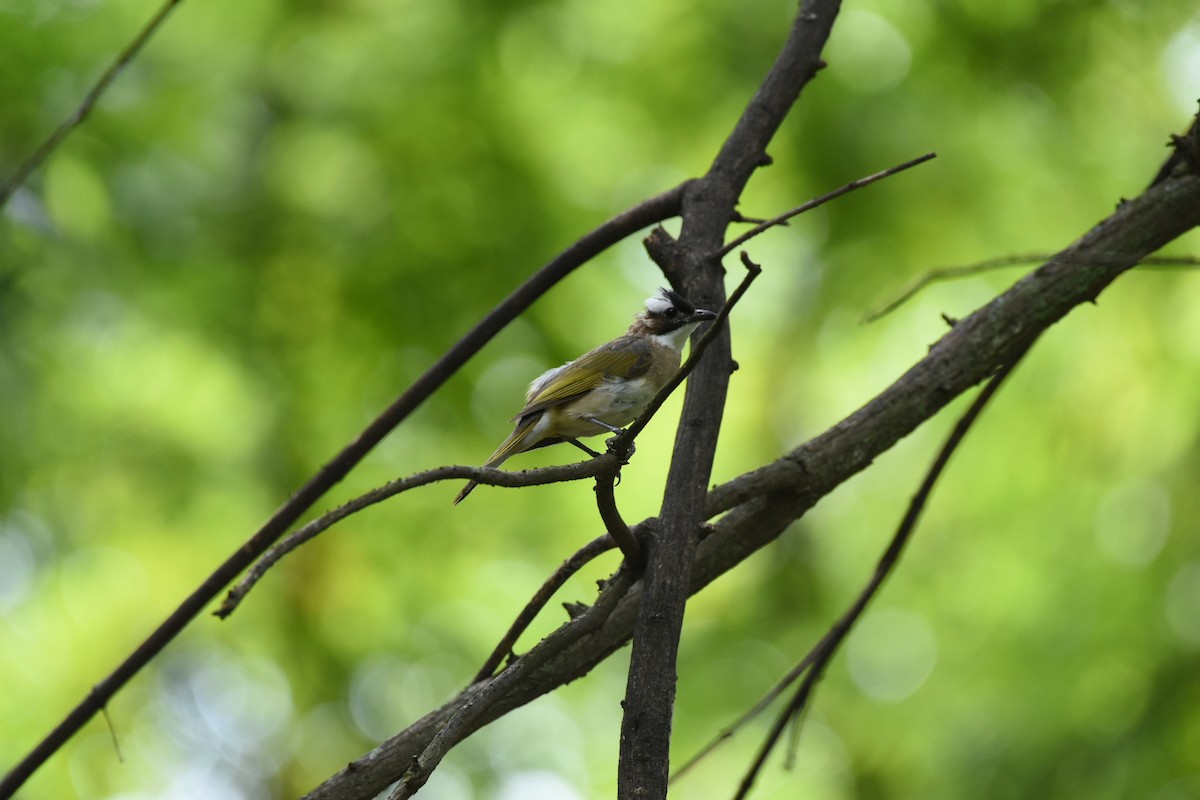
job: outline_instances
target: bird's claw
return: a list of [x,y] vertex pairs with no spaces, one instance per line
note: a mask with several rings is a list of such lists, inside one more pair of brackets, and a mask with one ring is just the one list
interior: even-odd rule
[[606,440],[606,446],[607,452],[617,457],[620,461],[622,465],[628,464],[637,449],[635,443],[631,442],[623,446],[617,446],[621,435],[617,435]]

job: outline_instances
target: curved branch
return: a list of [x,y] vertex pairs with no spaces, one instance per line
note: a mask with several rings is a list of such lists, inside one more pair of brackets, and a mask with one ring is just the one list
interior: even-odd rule
[[640,572],[644,565],[644,552],[637,539],[621,516],[615,500],[615,482],[619,471],[597,474],[595,489],[598,511],[610,538],[618,545],[630,567]]
[[509,487],[524,487],[576,480],[596,476],[615,469],[615,459],[606,453],[595,458],[578,463],[513,472],[493,468],[469,466],[445,466],[392,481],[351,500],[297,529],[270,548],[228,592],[222,604],[213,614],[220,618],[228,617],[271,567],[289,553],[349,516],[406,491],[443,480],[468,478],[481,484]]

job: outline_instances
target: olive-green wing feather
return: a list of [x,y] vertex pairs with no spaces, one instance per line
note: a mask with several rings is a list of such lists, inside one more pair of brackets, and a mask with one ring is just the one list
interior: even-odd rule
[[594,389],[606,380],[614,378],[632,380],[647,374],[651,363],[651,345],[641,337],[623,336],[584,355],[564,367],[528,399],[526,406],[513,418],[519,420],[529,415],[567,402],[581,396]]

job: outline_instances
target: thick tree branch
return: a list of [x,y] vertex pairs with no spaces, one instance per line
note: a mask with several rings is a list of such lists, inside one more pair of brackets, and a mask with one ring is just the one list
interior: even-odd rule
[[[860,410],[772,464],[723,484],[709,493],[705,514],[711,517],[727,510],[696,547],[688,591],[695,593],[769,543],[826,494],[859,471],[968,388],[992,376],[1074,306],[1090,302],[1123,271],[1154,250],[1200,224],[1200,177],[1190,174],[1167,181],[1121,207],[1080,240],[957,325],[921,361]],[[630,640],[642,595],[641,584],[633,584],[600,627],[515,684],[487,714],[491,719],[581,676]],[[469,696],[465,692],[336,774],[307,796],[324,800],[374,797],[400,775]],[[1091,263],[1083,256],[1093,248],[1126,254],[1124,267]],[[646,522],[634,526],[635,534],[644,533]]]

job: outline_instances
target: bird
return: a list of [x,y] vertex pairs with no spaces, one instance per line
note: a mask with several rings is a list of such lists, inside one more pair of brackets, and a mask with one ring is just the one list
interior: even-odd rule
[[[636,314],[626,333],[559,367],[548,370],[530,383],[523,407],[512,420],[516,427],[482,466],[495,468],[515,454],[566,441],[595,456],[599,455],[576,440],[580,438],[619,432],[640,414],[680,367],[683,344],[699,324],[717,318],[715,313],[699,308],[671,289],[663,288],[645,301],[643,310]],[[452,502],[457,506],[477,485],[476,480],[469,481]]]

